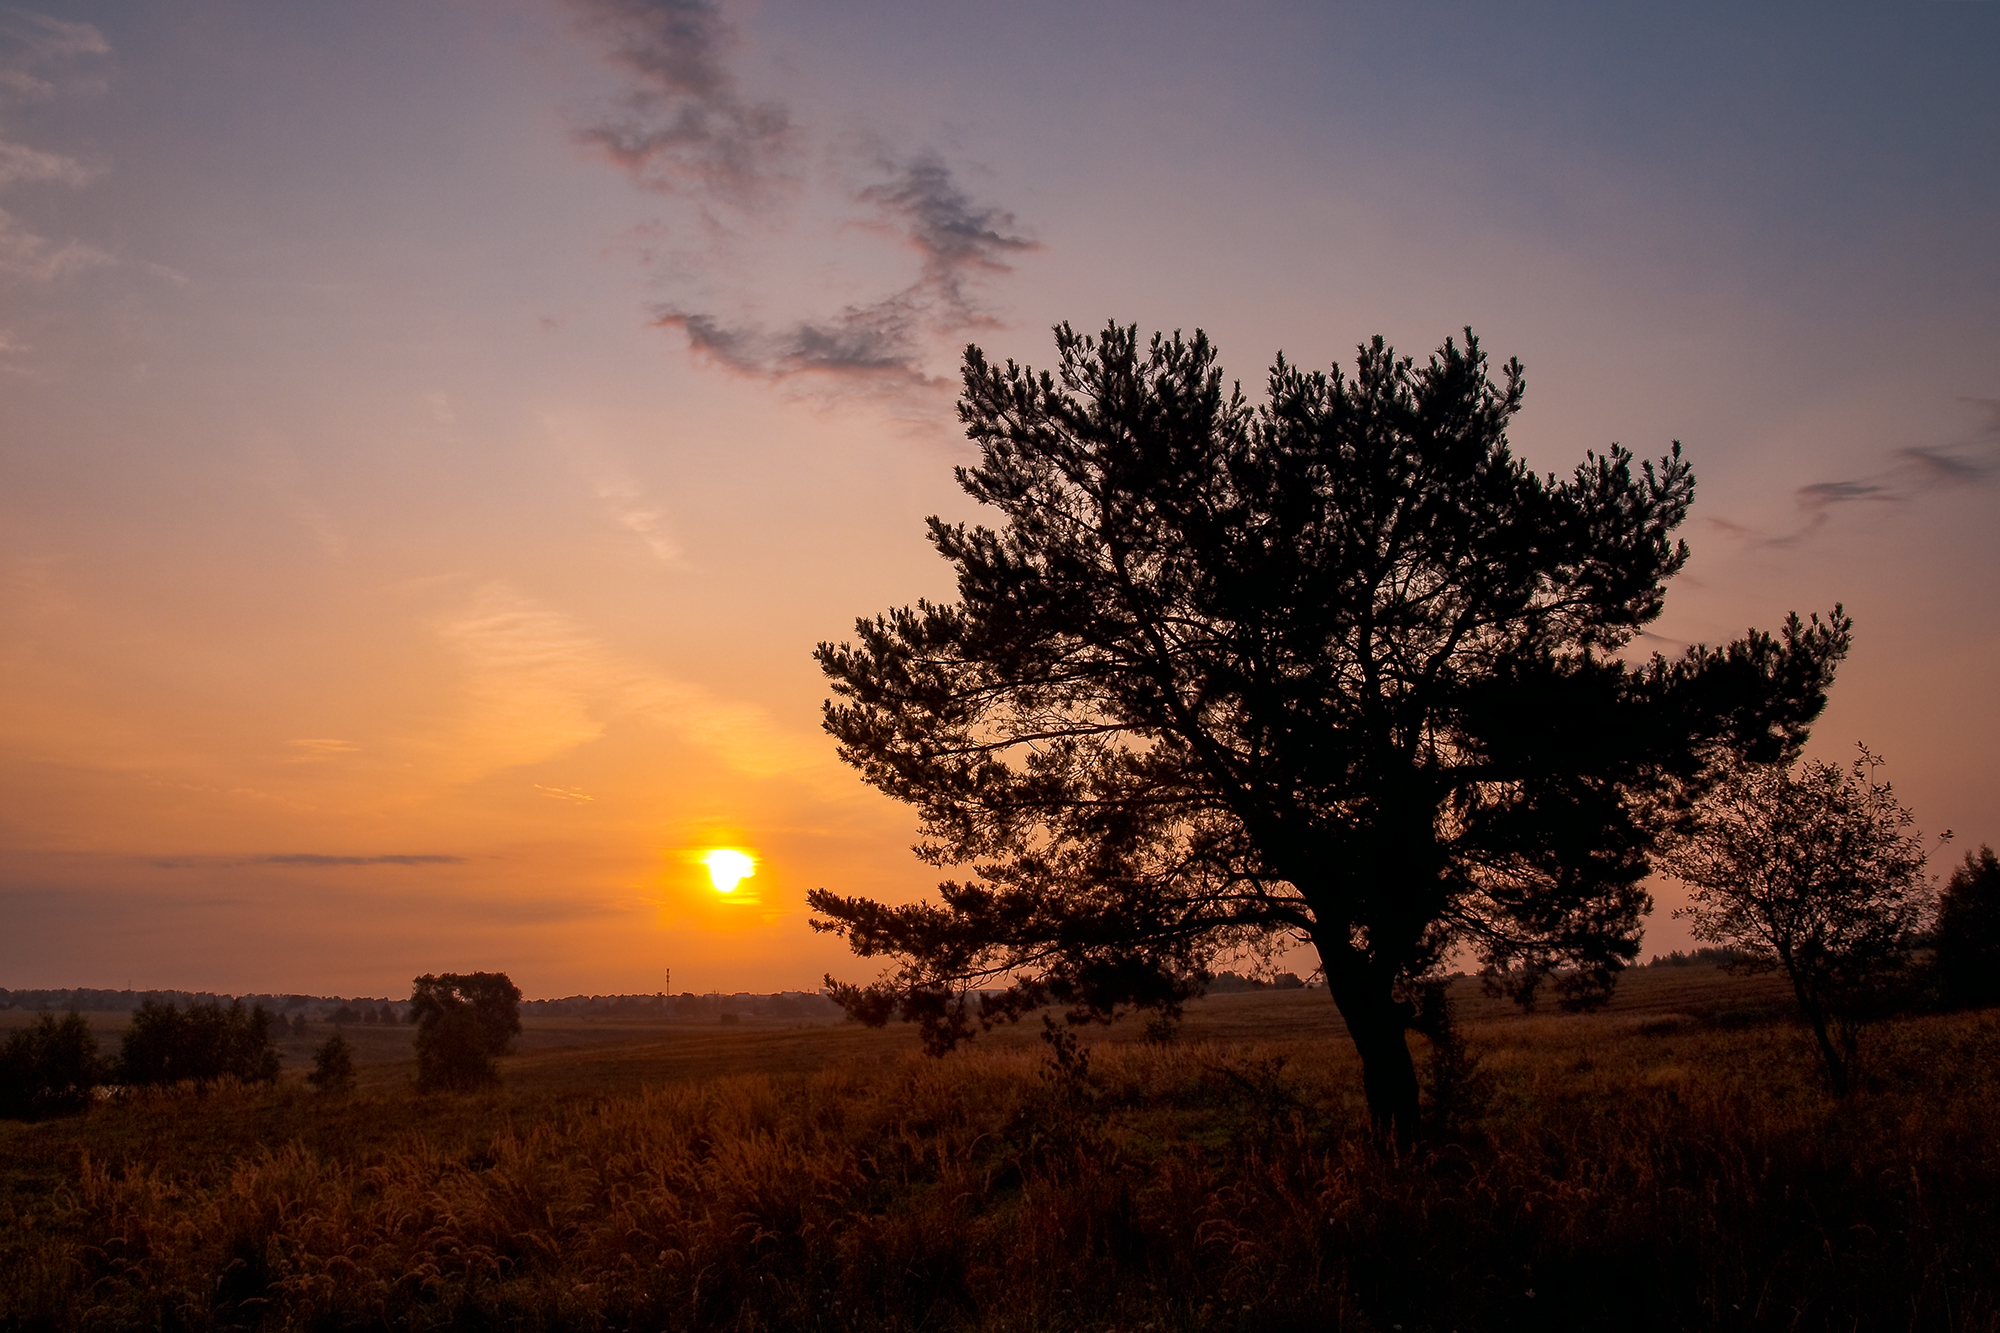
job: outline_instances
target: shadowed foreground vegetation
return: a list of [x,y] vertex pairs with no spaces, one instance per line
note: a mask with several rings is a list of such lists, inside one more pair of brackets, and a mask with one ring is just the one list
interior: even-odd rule
[[150,1095],[67,1121],[0,1126],[0,1328],[1065,1329],[1997,1329],[2000,1311],[2000,1012],[1918,1017],[1872,1030],[1857,1094],[1830,1100],[1776,986],[1688,967],[1631,975],[1614,1007],[1593,1017],[1521,1016],[1466,998],[1464,1034],[1480,1058],[1452,1136],[1423,1155],[1389,1162],[1370,1150],[1351,1060],[1322,991],[1223,996],[1199,1003],[1173,1041],[1142,1041],[1140,1023],[1086,1031],[1087,1059],[1065,1063],[1022,1031],[937,1061],[916,1054],[908,1031],[630,1029],[628,1041],[537,1050],[501,1061],[501,1088],[418,1097],[408,1063],[365,1063],[354,1095],[320,1096],[299,1083]]

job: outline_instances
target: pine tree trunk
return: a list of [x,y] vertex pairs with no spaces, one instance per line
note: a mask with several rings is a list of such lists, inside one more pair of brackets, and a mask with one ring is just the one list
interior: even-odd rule
[[1394,999],[1389,981],[1370,974],[1374,971],[1355,959],[1345,968],[1337,968],[1324,957],[1329,988],[1361,1059],[1364,1089],[1376,1142],[1385,1148],[1409,1149],[1419,1138],[1419,1087],[1406,1033],[1406,1014]]

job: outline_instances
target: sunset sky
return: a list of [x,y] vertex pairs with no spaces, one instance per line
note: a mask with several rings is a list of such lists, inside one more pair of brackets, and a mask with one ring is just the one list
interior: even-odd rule
[[[1275,353],[1323,367],[1375,332],[1420,355],[1465,325],[1528,372],[1515,449],[1545,471],[1617,440],[1648,456],[1682,440],[1699,479],[1688,566],[1655,629],[1664,652],[1845,602],[1858,634],[1810,753],[1843,761],[1866,741],[1925,831],[1957,830],[1939,870],[2000,830],[2000,171],[2000,2],[1742,5],[1296,4],[347,0],[339,4],[126,0],[0,11],[0,985],[160,987],[400,995],[418,971],[504,968],[530,995],[797,988],[872,971],[805,925],[808,888],[908,897],[928,888],[909,813],[860,785],[820,730],[815,643],[888,606],[951,593],[922,519],[974,516],[950,475],[970,455],[952,413],[961,348],[1047,365],[1054,322],[1208,331],[1253,390]],[[756,859],[726,895],[702,857],[724,847]],[[1646,951],[1688,944],[1664,891]]]

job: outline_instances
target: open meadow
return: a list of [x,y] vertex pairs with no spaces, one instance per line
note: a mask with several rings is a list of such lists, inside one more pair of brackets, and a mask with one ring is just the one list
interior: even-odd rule
[[1081,1031],[1087,1059],[1059,1061],[1030,1025],[989,1035],[941,1061],[921,1055],[912,1030],[746,1019],[736,1026],[533,1018],[495,1090],[419,1097],[406,1028],[349,1029],[361,1056],[357,1091],[326,1097],[306,1088],[295,1049],[278,1086],[143,1095],[66,1120],[0,1123],[0,1329],[269,1328],[1216,1330],[1745,1329],[1992,1330],[2000,1315],[2000,1011],[1902,1019],[1870,1030],[1860,1091],[1831,1100],[1778,985],[1687,966],[1632,971],[1602,1014],[1525,1014],[1460,987],[1461,1030],[1476,1056],[1431,1148],[1391,1161],[1370,1149],[1354,1060],[1323,991],[1266,991],[1201,1000],[1171,1037],[1137,1019]]

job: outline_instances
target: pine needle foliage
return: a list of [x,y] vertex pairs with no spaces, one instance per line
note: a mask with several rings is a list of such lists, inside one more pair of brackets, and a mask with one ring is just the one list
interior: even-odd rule
[[1600,1004],[1636,950],[1655,833],[1725,756],[1790,757],[1803,739],[1850,638],[1844,614],[1633,663],[1621,651],[1655,617],[1689,550],[1675,535],[1693,501],[1694,473],[1678,447],[1650,462],[1615,444],[1563,476],[1535,474],[1513,454],[1506,432],[1526,393],[1519,363],[1493,368],[1469,330],[1418,364],[1375,339],[1359,349],[1353,372],[1306,373],[1278,358],[1259,405],[1226,384],[1209,339],[1153,336],[1113,324],[1094,338],[1058,328],[1056,369],[1040,372],[967,349],[959,414],[981,457],[957,476],[996,527],[929,521],[930,541],[956,574],[957,601],[906,607],[857,622],[854,640],[818,649],[834,694],[824,719],[842,754],[872,784],[920,812],[924,858],[951,873],[935,902],[901,906],[816,890],[816,924],[892,967],[872,985],[830,985],[857,1018],[919,1020],[937,1048],[1053,1001],[1082,1021],[1132,1004],[1173,1010],[1199,991],[1216,960],[1235,952],[1311,946],[1360,1059],[1370,1112],[1383,1138],[1415,1138],[1420,1088],[1405,1034],[1414,994],[1462,949],[1529,991],[1544,981],[1572,1007]]

